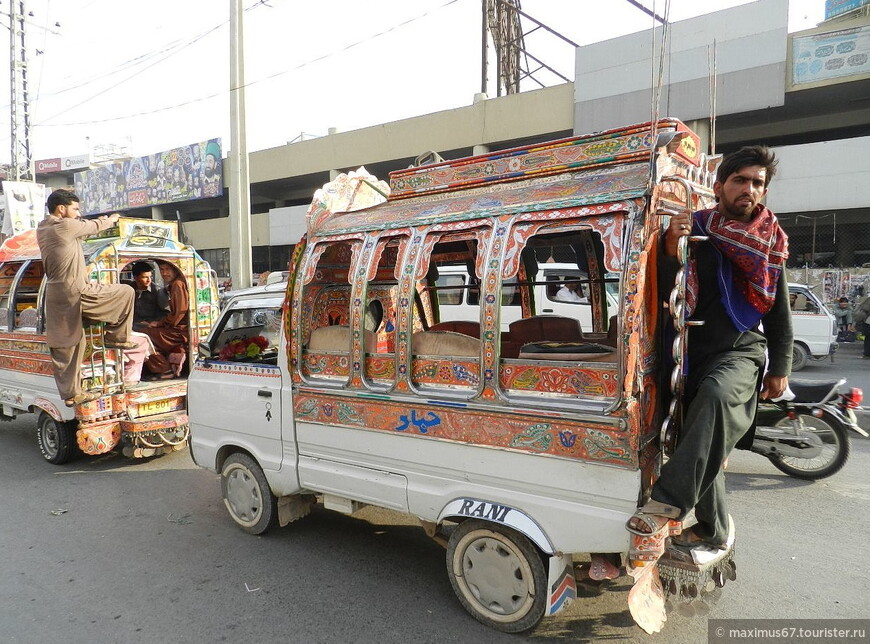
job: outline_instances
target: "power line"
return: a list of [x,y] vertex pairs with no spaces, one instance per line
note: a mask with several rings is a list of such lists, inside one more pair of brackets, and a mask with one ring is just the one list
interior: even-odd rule
[[[170,42],[160,48],[133,57],[119,64],[111,70],[77,81],[73,84],[51,92],[42,98],[55,97],[67,92],[86,86],[94,82],[113,76],[168,52],[172,55],[181,51],[215,31],[228,24],[228,19],[186,41],[179,39]],[[258,0],[244,11],[250,11],[261,5],[269,7],[266,0]],[[149,66],[136,73],[141,73],[151,68]],[[156,62],[161,62],[170,56],[167,56]],[[93,4],[100,0],[94,0],[89,4]],[[41,97],[37,91],[37,100]],[[120,81],[125,83],[129,78]],[[7,108],[9,104],[2,107]],[[47,27],[39,26],[43,29]],[[47,50],[43,46],[43,51]]]
[[[194,44],[209,34],[223,26],[219,25],[198,36],[175,51],[170,53],[156,61],[122,79],[114,84],[113,88],[116,88],[142,73],[166,60],[177,53]],[[104,90],[85,98],[72,106],[67,106],[62,110],[36,124],[41,126],[46,125],[46,122],[68,111],[84,104],[103,94]]]
[[[352,43],[332,52],[317,57],[291,68],[280,71],[244,84],[246,88],[271,80],[341,54],[375,39],[382,37],[430,15],[460,1],[461,0],[448,0],[448,1],[415,17],[405,20],[382,31]],[[179,103],[141,112],[115,117],[85,121],[58,123],[48,123],[44,121],[36,124],[41,127],[66,127],[114,122],[151,115],[210,100],[230,93],[235,87],[192,99]],[[96,97],[92,97],[72,107],[76,107]],[[268,6],[264,1],[260,0],[257,4]],[[45,121],[60,116],[59,112]],[[65,112],[73,108],[65,108]]]

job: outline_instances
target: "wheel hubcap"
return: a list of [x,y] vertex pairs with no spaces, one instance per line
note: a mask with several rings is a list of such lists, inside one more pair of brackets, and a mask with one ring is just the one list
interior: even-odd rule
[[226,475],[226,502],[231,512],[243,522],[252,524],[257,521],[262,510],[262,499],[260,495],[259,487],[250,472],[241,468],[235,468]]
[[490,538],[481,538],[476,540],[464,551],[461,562],[463,582],[471,596],[487,611],[499,616],[511,616],[526,611],[533,600],[533,593],[531,573],[525,561],[498,539]]
[[46,450],[52,454],[56,452],[58,448],[58,435],[57,428],[50,422],[46,422],[42,428],[42,433],[43,445]]

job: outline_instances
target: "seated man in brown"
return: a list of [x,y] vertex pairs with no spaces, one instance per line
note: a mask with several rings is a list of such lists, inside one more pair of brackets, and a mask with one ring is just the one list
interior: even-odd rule
[[190,304],[186,280],[170,262],[158,261],[159,270],[169,297],[169,313],[162,319],[150,322],[141,331],[150,337],[157,352],[148,357],[144,365],[148,372],[162,378],[169,378],[180,375],[187,353],[189,338],[188,316]]

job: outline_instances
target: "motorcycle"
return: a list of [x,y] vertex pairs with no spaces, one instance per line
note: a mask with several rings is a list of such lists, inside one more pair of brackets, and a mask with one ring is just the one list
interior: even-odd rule
[[848,460],[851,449],[849,435],[850,430],[868,438],[868,433],[858,426],[855,410],[860,408],[863,397],[862,389],[854,387],[844,394],[838,390],[847,380],[843,378],[836,381],[790,381],[789,388],[784,396],[772,401],[760,401],[757,413],[757,427],[751,450],[769,459],[776,468],[794,478],[809,480],[817,480],[831,476],[839,471]]

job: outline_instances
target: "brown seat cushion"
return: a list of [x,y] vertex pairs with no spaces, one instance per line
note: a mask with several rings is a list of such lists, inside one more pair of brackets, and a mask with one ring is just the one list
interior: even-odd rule
[[466,357],[478,358],[480,351],[480,341],[464,334],[448,331],[427,331],[414,333],[412,337],[412,354],[417,355],[424,355]]
[[428,331],[449,331],[462,334],[479,339],[480,337],[480,326],[479,322],[467,321],[446,321],[433,325]]
[[[335,325],[331,326],[320,327],[312,330],[307,347],[308,350],[314,352],[328,351],[341,352],[348,352],[350,349],[350,328],[346,325]],[[372,353],[376,352],[377,344],[377,339],[373,332],[365,330],[365,352]]]
[[582,330],[578,320],[569,317],[541,315],[521,319],[511,323],[509,327],[511,342],[522,344],[541,341],[554,341],[579,342],[583,340]]

